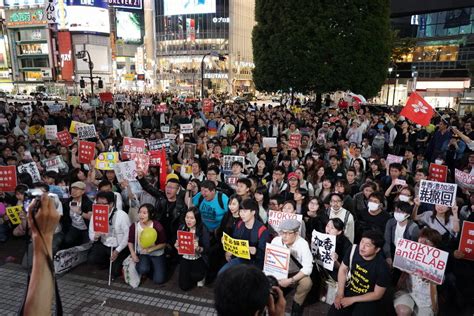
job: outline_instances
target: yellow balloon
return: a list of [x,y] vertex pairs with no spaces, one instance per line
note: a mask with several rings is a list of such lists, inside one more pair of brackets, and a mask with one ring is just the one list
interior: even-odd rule
[[146,227],[148,228],[144,228],[140,235],[139,241],[142,248],[148,248],[154,245],[156,241],[158,236],[157,232],[154,228],[150,227]]

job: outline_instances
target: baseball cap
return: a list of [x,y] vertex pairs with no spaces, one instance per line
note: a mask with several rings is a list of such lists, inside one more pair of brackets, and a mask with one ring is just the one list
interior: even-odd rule
[[86,186],[86,184],[85,183],[81,181],[76,181],[78,182],[74,182],[71,186],[71,188],[78,188],[84,190],[85,190]]

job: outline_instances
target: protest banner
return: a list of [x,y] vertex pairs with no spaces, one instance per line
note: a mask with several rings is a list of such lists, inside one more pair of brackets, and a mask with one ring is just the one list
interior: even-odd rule
[[211,99],[205,98],[204,100],[203,98],[203,103],[202,110],[204,113],[208,113],[213,112],[214,103],[213,102]]
[[301,225],[302,223],[303,225],[303,216],[300,214],[294,214],[286,213],[279,211],[274,211],[270,210],[268,213],[268,223],[274,230],[278,232],[280,224],[285,220],[291,219],[295,219],[299,221]]
[[464,221],[463,224],[460,241],[458,250],[464,254],[464,258],[463,259],[474,261],[474,222]]
[[57,125],[45,125],[45,135],[46,139],[51,140],[56,140],[57,138]]
[[264,149],[265,148],[276,148],[277,146],[277,138],[275,137],[263,137],[262,141]]
[[118,182],[121,182],[125,180],[129,181],[133,181],[136,180],[137,173],[136,168],[136,162],[133,160],[129,161],[117,163],[116,163],[113,168],[115,172]]
[[224,155],[223,158],[223,170],[226,171],[231,171],[232,167],[232,163],[235,161],[240,161],[245,168],[245,157],[240,156],[228,155]]
[[455,169],[455,182],[458,184],[461,189],[466,190],[470,192],[474,192],[474,175],[472,175],[457,169]]
[[167,111],[167,104],[165,103],[159,103],[161,104],[156,104],[154,107],[154,111],[160,113],[166,113]]
[[301,134],[291,134],[289,137],[289,142],[288,144],[290,148],[299,148],[301,145]]
[[165,138],[163,139],[148,140],[148,147],[150,151],[156,151],[162,149],[160,148],[164,148],[167,154],[168,153],[170,152],[171,141],[170,140]]
[[143,154],[145,151],[145,139],[132,138],[128,137],[124,137],[123,141],[122,158],[125,159],[130,159],[129,153],[136,153]]
[[109,205],[101,204],[93,204],[93,229],[95,233],[99,233],[108,234],[109,232]]
[[50,113],[57,113],[61,111],[64,107],[64,105],[60,103],[52,103],[47,105]]
[[73,134],[77,134],[77,126],[86,125],[87,125],[87,124],[75,121],[72,121],[69,129],[69,132]]
[[149,165],[150,161],[150,156],[146,154],[142,154],[132,153],[128,155],[130,155],[130,159],[136,162],[136,171],[138,172],[142,172],[145,174],[149,173],[148,172]]
[[101,170],[113,170],[114,165],[119,161],[117,152],[102,152],[104,153],[100,153],[96,159],[96,169]]
[[196,152],[196,146],[198,146],[194,143],[190,143],[186,142],[185,144],[184,142],[183,159],[187,160],[194,159]]
[[45,167],[47,172],[48,171],[52,170],[58,172],[59,172],[59,169],[62,169],[66,167],[66,166],[62,158],[62,156],[56,156],[51,158],[43,160],[42,159],[42,163]]
[[442,205],[450,207],[454,205],[456,196],[457,186],[456,184],[448,183],[443,183],[426,180],[421,180],[418,195],[421,203],[434,204]]
[[94,125],[78,125],[76,128],[77,134],[79,139],[87,139],[96,137],[96,130]]
[[58,132],[57,133],[57,138],[62,146],[67,147],[68,147],[73,144],[73,141],[71,136],[69,132],[65,130],[64,131]]
[[21,224],[20,212],[22,211],[23,207],[24,206],[19,205],[17,206],[6,207],[6,213],[12,225],[17,225]]
[[189,123],[191,124],[180,124],[180,132],[183,134],[192,134],[193,132],[193,124]]
[[160,129],[161,131],[161,132],[165,133],[169,133],[170,129],[170,126],[168,125],[161,125]]
[[14,192],[17,185],[17,178],[16,167],[14,166],[0,166],[0,192]]
[[144,97],[141,100],[141,104],[140,102],[141,107],[149,107],[153,106],[153,102],[152,98]]
[[194,241],[194,233],[192,232],[188,232],[179,230],[177,231],[178,247],[178,254],[181,255],[193,255],[195,254]]
[[426,279],[440,285],[443,283],[444,275],[448,258],[448,252],[443,251],[434,247],[401,238],[396,242],[396,250],[392,266],[401,270],[418,276]]
[[78,145],[79,145],[78,150],[78,161],[79,163],[90,164],[93,159],[94,159],[95,153],[95,143],[81,140],[79,140]]
[[58,251],[54,256],[53,261],[54,259],[54,268],[55,274],[60,274],[64,273],[77,266],[87,261],[87,256],[91,247],[92,247],[92,243],[87,243],[82,245]]
[[278,280],[280,280],[288,278],[289,267],[290,257],[290,249],[267,243],[265,251],[264,264],[263,272],[267,275],[273,276]]
[[437,165],[439,164],[430,163],[429,168],[429,173],[428,180],[442,182],[446,182],[447,178],[448,171],[448,167],[444,165]]
[[162,150],[154,151],[149,151],[148,154],[150,157],[150,161],[149,165],[152,166],[156,166],[160,167],[160,187],[164,187],[166,183],[167,170],[166,153],[164,149],[160,149]]
[[225,233],[223,233],[222,242],[224,251],[230,253],[236,257],[250,260],[249,240],[243,240],[235,239],[231,237]]
[[311,249],[313,256],[318,264],[328,270],[333,272],[334,266],[334,261],[332,258],[332,254],[336,249],[336,236],[323,233],[313,230],[312,234]]
[[17,171],[18,169],[18,173],[25,173],[25,172],[31,175],[33,182],[33,183],[40,182],[42,181],[40,173],[37,166],[35,162],[31,162],[29,163],[23,164],[19,166],[18,165]]

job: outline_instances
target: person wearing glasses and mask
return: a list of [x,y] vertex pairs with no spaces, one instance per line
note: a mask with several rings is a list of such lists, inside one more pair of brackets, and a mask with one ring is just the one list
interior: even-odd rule
[[332,193],[329,197],[329,201],[330,207],[327,212],[330,219],[334,218],[338,218],[342,220],[344,224],[345,228],[344,233],[349,240],[353,243],[354,242],[355,224],[353,215],[347,210],[342,207],[343,203],[343,196],[338,193]]

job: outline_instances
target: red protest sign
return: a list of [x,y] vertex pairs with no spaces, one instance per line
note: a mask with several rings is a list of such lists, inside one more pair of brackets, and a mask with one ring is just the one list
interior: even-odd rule
[[57,138],[61,144],[62,146],[67,147],[71,146],[73,143],[72,137],[68,131],[64,130],[64,131],[57,132]]
[[213,101],[210,99],[203,99],[203,104],[202,109],[204,113],[208,113],[213,112]]
[[14,192],[17,185],[17,180],[16,167],[14,166],[0,166],[0,192]]
[[178,242],[178,254],[183,255],[193,255],[195,254],[194,241],[194,233],[190,232],[183,231],[179,231],[177,232]]
[[167,107],[166,103],[162,103],[160,104],[156,104],[154,108],[155,112],[164,113],[168,112],[167,111]]
[[291,134],[289,138],[289,146],[292,148],[299,148],[301,144],[301,134]]
[[161,154],[161,150],[155,150],[151,151],[148,151],[147,154],[149,155],[150,159],[149,166],[161,166],[162,162],[161,160],[162,156]]
[[122,155],[122,159],[130,159],[129,153],[134,153],[143,154],[145,150],[145,139],[141,139],[126,137],[125,136],[123,142]]
[[440,165],[432,163],[431,163],[429,167],[429,175],[428,180],[436,181],[441,182],[446,182],[447,179],[448,167],[444,165]]
[[458,250],[465,254],[464,259],[474,261],[474,222],[472,222],[464,221],[461,236]]
[[102,102],[108,102],[113,103],[114,101],[113,94],[109,92],[102,92],[104,93],[99,93],[99,97]]
[[130,153],[130,159],[135,161],[136,163],[136,171],[138,172],[140,171],[147,175],[148,171],[148,170],[150,162],[150,156],[146,154],[144,154]]
[[101,233],[108,234],[109,232],[109,207],[108,205],[98,204],[94,204],[93,207],[93,228],[95,233]]
[[93,142],[91,142],[79,140],[78,157],[78,159],[79,163],[90,164],[93,159],[94,159],[95,153],[95,145],[97,145]]

